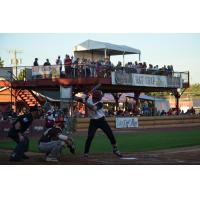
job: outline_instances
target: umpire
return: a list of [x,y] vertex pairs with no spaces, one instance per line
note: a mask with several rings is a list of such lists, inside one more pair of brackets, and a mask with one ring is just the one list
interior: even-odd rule
[[35,106],[30,108],[29,112],[17,117],[17,119],[13,122],[12,127],[9,131],[7,136],[14,140],[17,144],[10,156],[10,161],[20,161],[24,159],[28,159],[28,156],[25,155],[25,152],[27,152],[29,147],[29,140],[27,136],[25,135],[25,131],[29,128],[32,123],[33,120],[37,118],[38,118],[38,110],[37,106]]

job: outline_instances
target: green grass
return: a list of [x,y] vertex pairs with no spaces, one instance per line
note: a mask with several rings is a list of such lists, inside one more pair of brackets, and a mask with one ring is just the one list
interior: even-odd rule
[[[162,149],[166,149],[178,147],[183,147],[196,145],[200,145],[200,131],[196,130],[190,132],[186,131],[178,131],[172,132],[174,131],[166,132],[168,131],[157,133],[152,132],[146,133],[135,133],[117,134],[116,137],[120,151],[125,152],[136,152],[154,150]],[[97,134],[94,139],[91,148],[91,153],[102,153],[111,152],[111,146],[106,136],[102,134]],[[76,150],[78,154],[83,152],[85,140],[86,140],[86,136],[74,136],[76,146]],[[10,140],[0,141],[0,149],[9,149],[14,148],[15,144]],[[35,139],[31,139],[30,146],[30,151],[38,152],[38,140],[34,138]]]

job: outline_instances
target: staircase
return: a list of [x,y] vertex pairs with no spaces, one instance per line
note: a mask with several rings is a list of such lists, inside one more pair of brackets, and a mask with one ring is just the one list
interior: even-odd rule
[[9,78],[0,80],[0,87],[7,87],[9,90],[11,94],[12,92],[13,100],[15,99],[18,102],[22,100],[25,104],[29,107],[35,106],[37,104],[39,106],[45,102],[45,99],[41,97],[36,94],[31,90],[26,89],[24,90],[20,90],[12,89],[12,85],[11,84],[13,80],[18,80],[18,79],[11,71],[6,72],[10,74],[10,76]]
[[35,106],[37,104],[39,106],[41,105],[36,95],[34,95],[34,93],[30,90],[20,90],[18,94],[19,97],[30,107]]

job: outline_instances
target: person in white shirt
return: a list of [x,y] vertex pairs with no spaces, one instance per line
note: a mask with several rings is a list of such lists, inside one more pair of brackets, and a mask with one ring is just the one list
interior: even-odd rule
[[56,65],[60,66],[60,74],[61,76],[62,68],[62,59],[61,61],[60,57],[59,55],[56,61]]
[[122,156],[117,147],[116,140],[110,127],[105,118],[105,114],[103,110],[103,104],[102,99],[103,95],[102,91],[98,90],[94,90],[92,94],[92,99],[89,98],[84,102],[83,98],[78,97],[76,100],[80,102],[85,104],[85,106],[89,108],[88,111],[89,116],[90,118],[90,122],[88,130],[88,136],[85,143],[84,156],[87,157],[88,157],[89,150],[93,139],[95,135],[97,129],[100,128],[107,136],[113,148],[113,153],[119,157],[123,157]]

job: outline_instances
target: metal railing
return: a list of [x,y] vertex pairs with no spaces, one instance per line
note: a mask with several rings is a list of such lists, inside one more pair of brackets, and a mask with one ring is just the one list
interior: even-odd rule
[[170,82],[172,78],[170,77],[173,77],[173,82],[176,78],[181,78],[183,85],[188,86],[189,86],[189,72],[173,72],[161,69],[156,70],[142,69],[141,68],[138,72],[135,68],[131,67],[119,67],[106,65],[100,66],[93,64],[89,65],[72,65],[67,67],[55,65],[49,66],[35,66],[37,67],[29,66],[18,66],[17,68],[13,68],[9,67],[0,68],[0,78],[4,76],[7,80],[9,76],[10,78],[9,72],[16,76],[15,80],[25,80],[23,81],[38,79],[42,79],[65,78],[85,78],[92,77],[111,78],[111,74],[112,72],[116,72],[140,74],[156,75],[169,77],[169,82]]

